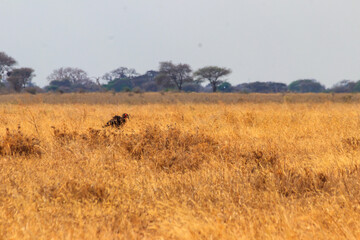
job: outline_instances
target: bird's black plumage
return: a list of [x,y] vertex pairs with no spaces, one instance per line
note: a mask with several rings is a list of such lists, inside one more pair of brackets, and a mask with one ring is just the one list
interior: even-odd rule
[[113,127],[117,127],[118,128],[122,126],[126,123],[126,119],[129,119],[129,115],[126,113],[125,113],[121,116],[115,115],[112,119],[108,121],[104,127],[109,127],[109,126]]

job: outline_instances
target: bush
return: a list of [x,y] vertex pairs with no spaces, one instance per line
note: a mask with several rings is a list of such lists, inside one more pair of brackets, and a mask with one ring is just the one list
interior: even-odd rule
[[39,146],[39,141],[37,138],[30,136],[24,136],[21,130],[20,126],[19,126],[17,131],[12,131],[11,133],[9,129],[6,129],[6,134],[2,139],[0,143],[0,155],[23,155],[27,156],[32,155],[36,155],[40,156],[41,152]]
[[122,90],[122,91],[127,92],[131,92],[131,88],[129,87],[124,87]]
[[310,92],[316,92],[314,93],[323,92],[325,89],[325,87],[315,80],[313,79],[302,79],[304,80],[299,80],[292,82],[289,86],[289,90],[293,92],[305,93]]
[[126,78],[122,78],[120,79],[116,79],[112,81],[109,81],[108,84],[102,86],[106,89],[109,90],[113,90],[117,92],[121,92],[122,91],[127,92],[131,91],[132,85],[131,80]]
[[223,83],[219,85],[218,90],[221,92],[231,92],[232,90],[232,86],[231,84],[227,82],[223,82]]
[[139,94],[137,93],[142,93],[143,92],[141,88],[137,87],[136,86],[133,90],[133,92]]
[[24,89],[24,91],[30,94],[33,94],[34,95],[38,93],[42,93],[43,91],[41,88],[37,87],[28,87]]

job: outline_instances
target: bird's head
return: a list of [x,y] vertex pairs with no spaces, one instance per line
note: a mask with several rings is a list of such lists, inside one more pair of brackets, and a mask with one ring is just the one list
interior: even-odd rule
[[130,116],[126,113],[125,112],[122,116],[124,119],[128,118],[128,120]]

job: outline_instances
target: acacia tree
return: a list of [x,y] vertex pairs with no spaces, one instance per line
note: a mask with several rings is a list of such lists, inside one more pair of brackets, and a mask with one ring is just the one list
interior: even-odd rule
[[13,88],[15,91],[20,92],[22,88],[24,88],[28,85],[30,84],[32,79],[35,75],[33,74],[34,70],[30,68],[20,68],[18,69],[13,69],[10,75],[7,79],[7,80]]
[[197,81],[200,82],[205,81],[203,80],[208,80],[210,84],[212,87],[213,92],[217,91],[218,86],[224,82],[224,80],[221,80],[221,78],[230,74],[232,70],[225,68],[218,67],[216,66],[208,66],[199,69],[194,73],[194,77],[195,75]]
[[67,67],[65,68],[61,67],[63,68],[56,69],[47,77],[48,81],[68,81],[72,84],[81,84],[79,85],[86,83],[90,80],[87,74],[84,70],[77,68]]
[[84,91],[82,90],[91,91],[96,91],[100,89],[90,78],[84,70],[77,68],[65,67],[67,68],[60,68],[53,71],[47,78],[50,84],[47,88],[50,90],[59,90],[67,92],[76,91]]
[[126,78],[131,79],[139,75],[136,71],[135,69],[131,68],[124,67],[120,67],[118,68],[117,68],[108,73],[105,73],[102,77],[102,79],[109,82],[114,80],[117,79],[121,79]]
[[9,56],[5,53],[4,52],[0,52],[0,81],[2,81],[4,80],[4,76],[6,73],[9,77],[13,64],[14,65],[17,63],[13,58]]
[[165,86],[174,86],[174,85],[179,89],[177,90],[181,91],[184,83],[186,83],[193,82],[193,78],[191,76],[191,71],[192,73],[191,67],[187,64],[174,64],[170,61],[166,62],[160,62],[159,73],[156,77],[155,79],[158,84]]

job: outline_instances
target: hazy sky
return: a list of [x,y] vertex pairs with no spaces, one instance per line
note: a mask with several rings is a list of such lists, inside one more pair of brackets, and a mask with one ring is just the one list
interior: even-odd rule
[[34,81],[41,86],[47,85],[46,77],[55,69],[61,67],[78,67],[88,72],[89,76],[99,76],[120,66],[135,68],[140,73],[153,69],[157,69],[160,61],[171,60],[175,63],[188,63],[195,69],[209,65],[216,65],[231,68],[233,72],[228,79],[232,84],[256,81],[275,81],[289,83],[294,80],[305,78],[315,78],[327,86],[331,86],[342,79],[360,80],[360,0],[100,0],[0,0],[0,49],[18,61],[18,67],[32,67],[37,75]]

